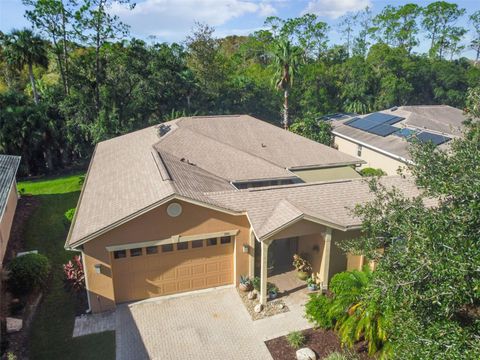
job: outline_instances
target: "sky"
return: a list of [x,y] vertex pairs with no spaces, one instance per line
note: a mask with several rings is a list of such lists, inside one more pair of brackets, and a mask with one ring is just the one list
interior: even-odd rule
[[[301,16],[306,13],[314,13],[323,21],[329,24],[331,28],[329,35],[331,44],[342,43],[341,35],[338,30],[339,18],[349,12],[356,12],[370,6],[374,14],[380,11],[387,3],[394,6],[412,2],[424,6],[433,1],[367,0],[136,0],[136,7],[132,10],[128,10],[115,3],[111,11],[119,16],[123,22],[131,26],[131,36],[147,40],[154,36],[155,41],[182,42],[191,31],[196,21],[209,24],[215,28],[217,37],[222,37],[228,35],[247,35],[262,28],[266,16],[277,16],[284,19]],[[29,27],[29,23],[24,17],[25,8],[20,0],[0,0],[0,31],[8,32],[15,28]],[[457,0],[456,3],[470,14],[480,9],[480,0]],[[421,43],[417,51],[424,51],[428,49],[429,42],[425,39],[420,38]],[[466,18],[459,21],[458,25],[468,27],[468,22]],[[462,56],[473,57],[473,51],[465,51]],[[469,42],[472,36],[469,32],[465,38],[465,42]]]

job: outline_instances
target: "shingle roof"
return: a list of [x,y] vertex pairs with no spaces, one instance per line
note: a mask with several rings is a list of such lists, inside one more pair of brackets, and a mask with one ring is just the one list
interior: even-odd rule
[[[395,109],[381,111],[381,113],[390,114],[405,118],[392,126],[402,128],[406,127],[419,130],[430,130],[436,133],[445,135],[449,137],[459,137],[462,135],[463,123],[466,119],[463,111],[446,105],[418,105],[414,106],[401,106]],[[334,134],[343,137],[347,137],[356,141],[384,151],[390,154],[409,160],[409,148],[410,144],[405,139],[392,134],[384,137],[363,131],[343,124],[352,118],[350,117],[339,120],[332,120]],[[439,146],[440,150],[450,147],[448,142]]]
[[0,155],[0,220],[3,215],[5,209],[12,184],[15,179],[16,175],[20,162],[21,158],[20,156],[6,155]]
[[[352,215],[351,211],[357,204],[361,204],[373,199],[373,195],[370,191],[367,182],[363,179],[346,180],[303,184],[268,188],[250,189],[233,192],[221,192],[208,194],[212,201],[220,206],[228,205],[239,211],[246,211],[258,238],[263,238],[274,230],[281,227],[293,219],[302,215],[316,218],[326,223],[334,224],[343,229],[359,226],[361,223],[360,219]],[[388,188],[395,187],[407,196],[418,196],[420,192],[411,179],[405,179],[398,176],[382,177],[381,182]]]
[[[278,223],[290,221],[296,216],[319,216],[333,222],[337,221],[336,209],[342,208],[342,201],[349,203],[358,197],[354,194],[360,187],[364,192],[366,188],[353,182],[348,184],[305,186],[259,191],[238,191],[230,184],[231,180],[288,177],[295,176],[285,167],[292,166],[327,166],[333,164],[349,164],[360,160],[248,116],[219,116],[182,118],[98,143],[94,153],[67,241],[67,246],[73,247],[92,239],[111,228],[174,197],[192,200],[227,211],[240,214],[246,212],[251,216],[254,228],[262,234],[274,230]],[[337,220],[342,224],[348,222],[341,210]],[[324,203],[334,202],[336,207],[325,207]],[[312,199],[319,200],[313,204]]]

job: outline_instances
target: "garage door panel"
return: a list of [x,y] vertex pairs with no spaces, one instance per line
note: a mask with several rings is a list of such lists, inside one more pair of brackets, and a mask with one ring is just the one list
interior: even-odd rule
[[144,248],[141,256],[130,257],[119,259],[112,259],[113,278],[116,302],[121,302],[137,300],[153,297],[231,284],[233,280],[233,240],[231,244],[218,244],[214,246],[205,246],[201,248],[192,248],[190,243],[187,250],[175,250],[171,252],[162,253],[160,246],[158,254],[147,254]]

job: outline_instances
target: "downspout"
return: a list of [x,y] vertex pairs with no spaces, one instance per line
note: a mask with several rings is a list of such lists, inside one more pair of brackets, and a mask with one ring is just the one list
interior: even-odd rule
[[88,308],[86,311],[87,314],[89,314],[92,312],[90,298],[89,288],[88,281],[87,270],[85,264],[85,258],[84,253],[82,250],[81,253],[83,270],[84,270],[85,283],[87,294]]

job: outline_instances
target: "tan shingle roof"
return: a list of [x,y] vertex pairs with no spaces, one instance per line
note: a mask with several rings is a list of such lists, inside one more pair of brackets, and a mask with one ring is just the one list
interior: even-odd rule
[[[394,110],[389,110],[379,111],[382,113],[396,115],[405,119],[393,125],[399,129],[407,127],[412,129],[421,130],[430,130],[436,133],[445,135],[449,137],[461,137],[464,126],[462,123],[467,119],[462,110],[446,105],[416,105],[414,106],[401,106]],[[348,117],[341,120],[336,120],[332,121],[335,134],[341,137],[347,137],[361,143],[408,160],[410,159],[409,150],[410,143],[405,140],[405,139],[392,134],[384,137],[366,132],[343,124],[352,118]],[[449,148],[449,142],[439,145],[439,149],[445,149]]]
[[[369,187],[364,179],[353,179],[349,180],[317,183],[310,183],[279,187],[243,190],[234,192],[225,192],[208,194],[212,201],[221,206],[229,205],[238,211],[247,211],[251,223],[258,237],[263,238],[271,232],[287,223],[301,214],[315,218],[330,224],[334,224],[344,229],[361,225],[360,220],[352,215],[350,210],[354,208],[356,204],[361,204],[373,199],[373,194],[369,192]],[[418,196],[420,192],[411,180],[394,176],[382,178],[382,183],[389,187],[395,187],[401,191],[407,196]]]
[[248,212],[253,228],[262,236],[299,216],[308,215],[346,227],[356,223],[346,213],[345,206],[367,198],[368,189],[364,183],[353,181],[315,184],[258,190],[238,191],[232,187],[229,180],[286,177],[294,176],[284,167],[314,165],[323,166],[334,163],[348,164],[358,160],[330,148],[298,136],[248,116],[181,118],[158,126],[154,126],[106,141],[98,144],[91,162],[74,220],[67,241],[67,246],[76,246],[95,237],[126,220],[175,196],[200,202],[222,209],[239,213]]

